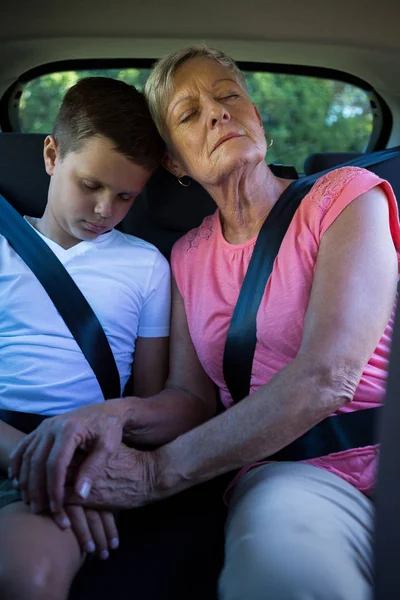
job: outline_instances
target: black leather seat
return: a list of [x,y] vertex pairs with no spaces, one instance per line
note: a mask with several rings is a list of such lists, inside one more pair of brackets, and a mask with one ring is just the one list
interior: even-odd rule
[[[304,164],[304,170],[307,175],[315,174],[330,168],[342,166],[349,161],[363,155],[356,153],[318,153],[310,155],[306,160]],[[400,157],[397,156],[369,168],[380,177],[389,181],[393,189],[397,199],[398,204],[400,205]]]
[[307,176],[341,164],[363,155],[362,153],[346,152],[325,152],[323,153],[313,153],[307,157],[304,163],[304,172]]
[[43,150],[44,135],[36,134],[0,133],[0,193],[22,214],[38,217],[42,215],[46,204],[49,179],[44,167]]

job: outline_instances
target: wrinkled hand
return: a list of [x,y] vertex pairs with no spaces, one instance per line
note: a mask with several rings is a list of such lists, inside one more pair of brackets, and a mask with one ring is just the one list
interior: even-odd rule
[[144,452],[120,444],[117,450],[109,454],[101,468],[97,470],[93,478],[90,492],[87,498],[83,499],[77,495],[72,487],[67,487],[65,499],[67,503],[76,503],[101,510],[114,509],[128,509],[142,506],[166,496],[166,490],[159,489],[159,465],[157,461],[158,451]]
[[118,547],[119,544],[118,533],[113,514],[108,511],[99,511],[75,505],[69,505],[65,507],[66,514],[70,521],[72,530],[76,537],[81,548],[82,552],[91,554],[96,552],[100,558],[104,560],[109,557],[109,551]]
[[46,420],[33,432],[24,438],[10,456],[10,477],[16,480],[26,502],[30,503],[32,512],[41,512],[49,508],[57,523],[62,527],[69,527],[69,522],[63,508],[65,483],[68,469],[77,450],[82,449],[86,452],[76,475],[74,491],[82,500],[88,497],[94,479],[111,453],[119,446],[122,440],[124,420],[124,399],[117,399],[84,407]]

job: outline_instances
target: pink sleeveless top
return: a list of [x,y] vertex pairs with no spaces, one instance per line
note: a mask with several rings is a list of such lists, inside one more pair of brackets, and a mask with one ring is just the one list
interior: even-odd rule
[[[251,391],[255,391],[295,358],[301,345],[304,318],[308,304],[319,246],[323,234],[352,200],[380,184],[387,195],[390,212],[390,226],[393,240],[399,256],[400,244],[400,231],[396,201],[390,185],[368,170],[352,167],[345,167],[331,172],[319,179],[304,198],[285,235],[264,294],[257,317],[257,340],[251,382]],[[173,248],[171,261],[173,273],[184,301],[190,334],[203,368],[220,389],[221,399],[227,409],[233,404],[223,377],[223,353],[230,321],[257,237],[242,244],[232,245],[223,238],[218,209],[214,214],[204,219],[203,223],[180,239]],[[381,339],[365,369],[352,402],[337,411],[338,413],[373,407],[382,403],[385,390],[394,311]],[[366,494],[371,492],[375,477],[378,446],[369,446],[306,461],[340,476]]]

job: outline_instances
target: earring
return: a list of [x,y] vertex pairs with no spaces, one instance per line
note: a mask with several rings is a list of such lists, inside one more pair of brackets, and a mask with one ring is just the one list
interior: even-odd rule
[[269,133],[265,133],[266,140],[268,137],[269,139],[269,143],[267,143],[267,150],[271,148],[273,146],[274,140],[273,138]]
[[189,177],[188,178],[188,183],[184,183],[181,178],[177,177],[179,178],[177,178],[179,183],[184,187],[186,187],[184,188],[190,187],[191,183],[191,181]]

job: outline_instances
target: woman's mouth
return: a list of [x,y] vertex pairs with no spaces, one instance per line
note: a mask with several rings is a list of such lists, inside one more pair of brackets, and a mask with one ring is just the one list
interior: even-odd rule
[[236,133],[231,133],[224,136],[218,140],[218,141],[214,147],[213,151],[214,151],[221,145],[227,141],[228,141],[234,138],[241,137],[242,137],[242,134],[237,133],[235,132]]

